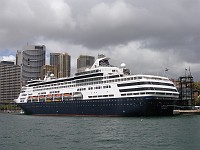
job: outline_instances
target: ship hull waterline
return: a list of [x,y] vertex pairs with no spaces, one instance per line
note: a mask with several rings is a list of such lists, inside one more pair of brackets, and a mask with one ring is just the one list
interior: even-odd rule
[[23,110],[25,114],[30,115],[48,115],[52,116],[56,115],[63,116],[128,116],[169,116],[173,115],[173,111],[176,106],[175,103],[176,105],[177,100],[173,99],[167,99],[151,97],[147,97],[129,98],[125,97],[127,98],[114,98],[102,99],[86,100],[82,100],[76,99],[78,100],[64,101],[41,102],[23,103],[18,103],[17,105]]

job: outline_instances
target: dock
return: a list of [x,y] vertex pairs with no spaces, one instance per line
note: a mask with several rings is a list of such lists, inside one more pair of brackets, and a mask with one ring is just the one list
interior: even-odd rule
[[195,109],[191,110],[174,110],[173,113],[175,115],[200,115],[200,109]]

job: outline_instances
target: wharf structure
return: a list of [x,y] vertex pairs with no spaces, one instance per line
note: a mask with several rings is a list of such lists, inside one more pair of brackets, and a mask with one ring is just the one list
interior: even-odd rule
[[185,100],[187,101],[187,105],[190,106],[195,102],[193,102],[194,100],[194,95],[193,88],[194,90],[193,86],[194,80],[193,82],[193,78],[190,74],[190,76],[183,76],[179,77],[179,96],[181,100]]

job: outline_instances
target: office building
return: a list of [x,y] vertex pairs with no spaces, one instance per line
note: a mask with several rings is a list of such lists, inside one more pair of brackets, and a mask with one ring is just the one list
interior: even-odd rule
[[19,95],[21,87],[20,82],[20,73],[21,71],[20,66],[14,64],[14,62],[6,61],[1,61],[0,64],[0,103],[9,103],[14,102],[14,98],[15,100]]
[[77,60],[77,72],[81,72],[85,71],[86,68],[90,68],[94,63],[95,59],[95,57],[86,55],[80,55]]
[[57,72],[57,68],[55,66],[49,65],[44,65],[43,67],[42,65],[41,72],[41,79],[44,79],[46,75],[49,75],[54,74],[54,77],[58,77],[56,76]]
[[50,64],[51,66],[55,66],[57,69],[57,73],[54,75],[59,78],[64,77],[69,77],[71,73],[71,56],[67,53],[50,53]]
[[41,74],[41,68],[44,64],[45,66],[45,53],[46,49],[44,45],[27,45],[26,47],[19,51],[17,51],[16,58],[16,64],[20,66],[21,66],[21,78],[24,84],[28,83],[26,82],[32,79],[39,79]]

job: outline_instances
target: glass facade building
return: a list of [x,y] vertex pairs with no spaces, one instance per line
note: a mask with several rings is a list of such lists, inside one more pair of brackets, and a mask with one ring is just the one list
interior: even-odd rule
[[16,58],[16,64],[21,66],[21,72],[22,72],[21,76],[22,82],[26,84],[26,82],[32,79],[39,79],[41,74],[41,68],[44,64],[45,66],[45,59],[46,47],[43,45],[28,45],[28,46],[19,51],[17,51]]

